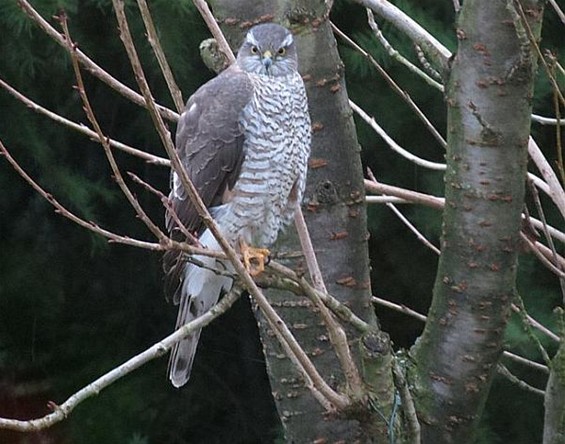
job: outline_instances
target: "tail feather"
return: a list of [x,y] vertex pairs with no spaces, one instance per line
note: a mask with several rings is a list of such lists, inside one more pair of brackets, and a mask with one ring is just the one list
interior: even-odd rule
[[[176,344],[173,348],[169,362],[169,378],[173,386],[177,388],[182,387],[189,379],[197,347],[201,332],[201,328],[194,331],[191,335]],[[177,318],[176,329],[177,329],[199,316],[191,313],[192,298],[183,295]]]
[[[199,317],[208,311],[212,306],[216,304],[222,292],[230,289],[233,282],[231,278],[218,274],[210,269],[225,268],[219,260],[204,256],[196,257],[205,267],[201,267],[193,264],[187,264],[185,268],[185,277],[181,291],[179,312],[177,318],[176,329]],[[169,363],[169,378],[174,387],[178,388],[184,385],[189,380],[196,351],[201,332],[200,328],[175,345],[172,351]],[[219,248],[215,240],[209,231],[205,231],[200,240],[203,245],[213,249]]]

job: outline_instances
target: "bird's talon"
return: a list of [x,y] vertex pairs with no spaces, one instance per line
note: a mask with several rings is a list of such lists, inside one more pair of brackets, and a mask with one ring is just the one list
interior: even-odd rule
[[265,269],[265,264],[269,263],[270,257],[270,252],[268,249],[249,247],[245,242],[241,241],[240,244],[240,248],[244,265],[249,274],[254,277],[262,273]]

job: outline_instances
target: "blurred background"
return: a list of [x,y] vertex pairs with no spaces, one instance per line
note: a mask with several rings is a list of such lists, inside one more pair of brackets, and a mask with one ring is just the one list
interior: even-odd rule
[[[61,217],[0,158],[0,416],[25,419],[48,414],[47,401],[60,403],[77,390],[172,332],[177,310],[163,299],[160,254],[109,243]],[[25,434],[0,431],[0,443],[127,444],[168,443],[259,443],[282,442],[280,425],[271,397],[255,323],[246,300],[242,298],[231,311],[204,331],[190,384],[175,391],[166,378],[167,358],[155,360],[79,406],[66,421],[41,433]],[[152,239],[112,180],[110,170],[100,145],[35,113],[0,88],[0,138],[26,171],[70,210],[113,231],[142,239]],[[0,77],[38,103],[76,122],[86,122],[67,53],[33,24],[12,0],[0,0]],[[425,313],[431,298],[437,258],[385,206],[371,205],[369,213],[373,293]],[[443,149],[365,59],[338,38],[351,98],[375,118],[400,145],[429,160],[443,162]],[[71,34],[82,50],[119,80],[137,89],[118,34],[110,0],[37,0],[32,3],[47,20],[62,9],[68,14]],[[185,99],[213,75],[201,61],[197,46],[210,35],[190,0],[153,0],[150,5],[165,50]],[[497,376],[488,402],[477,443],[525,443],[540,442],[544,401]],[[442,96],[389,58],[371,33],[363,8],[344,1],[336,1],[331,20],[375,57],[444,134],[446,113]],[[85,73],[86,89],[103,129],[119,141],[164,156],[148,114]],[[442,196],[443,175],[417,167],[391,152],[365,123],[356,121],[364,162],[381,182]],[[561,299],[558,281],[526,253],[520,259],[519,290],[531,315],[556,331],[552,309]],[[394,1],[453,51],[455,47],[453,2]],[[144,34],[143,25],[132,2],[129,18],[154,94],[161,103],[174,107]],[[411,347],[424,325],[408,317],[378,307],[377,314],[397,347]],[[123,171],[132,171],[161,190],[168,190],[168,171],[116,151]],[[402,211],[434,244],[439,245],[440,212],[417,206],[403,206]],[[542,46],[564,60],[563,26],[552,11],[547,11]],[[514,316],[506,332],[509,348],[538,361],[538,351]],[[534,112],[548,116],[554,114],[552,93],[541,69],[534,99]],[[555,158],[555,128],[532,124],[532,133],[550,160]],[[163,221],[162,203],[134,184],[140,202],[155,221]],[[394,47],[417,63],[412,46],[384,22],[381,27]],[[541,389],[546,384],[542,374],[510,366],[514,372]],[[563,226],[547,204],[549,222]]]

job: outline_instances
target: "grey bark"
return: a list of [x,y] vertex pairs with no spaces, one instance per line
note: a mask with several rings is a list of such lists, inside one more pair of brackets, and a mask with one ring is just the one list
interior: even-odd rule
[[[515,286],[521,211],[523,207],[531,104],[536,55],[517,16],[513,2],[466,0],[463,5],[457,26],[459,46],[452,63],[446,90],[446,100],[448,107],[448,136],[447,169],[445,177],[446,198],[441,243],[442,251],[435,283],[433,301],[424,333],[414,348],[417,407],[425,443],[460,443],[472,442],[474,430],[483,408],[502,349],[503,335]],[[522,4],[535,37],[539,38],[542,14],[542,2],[523,0]]]
[[[357,314],[377,328],[373,309],[370,302],[370,286],[363,176],[358,142],[345,88],[344,70],[328,20],[327,5],[322,1],[281,1],[253,2],[246,0],[216,1],[211,4],[232,47],[236,47],[249,25],[264,21],[275,21],[292,29],[298,44],[300,70],[306,84],[313,127],[313,142],[306,194],[303,209],[328,290]],[[299,374],[258,314],[259,322],[273,394],[285,431],[287,442],[312,442],[319,439],[325,442],[366,442],[386,436],[386,426],[377,414],[368,412],[366,406],[358,406],[350,411],[329,415],[313,397]],[[284,292],[270,290],[268,294],[269,299],[290,327],[320,372],[333,387],[343,391],[343,377],[318,313],[308,300]],[[278,259],[304,273],[305,267],[293,227],[289,228],[279,243]],[[391,400],[392,378],[390,365],[386,367],[381,381],[388,389]],[[348,329],[348,340],[357,353],[359,333]],[[391,347],[383,347],[383,354],[390,364]],[[383,411],[390,411],[391,401],[382,406]]]

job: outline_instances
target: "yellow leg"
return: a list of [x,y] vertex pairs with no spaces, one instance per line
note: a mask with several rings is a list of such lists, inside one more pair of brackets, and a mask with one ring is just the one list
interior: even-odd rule
[[247,270],[252,276],[256,276],[263,272],[265,268],[265,263],[271,252],[267,249],[261,248],[255,248],[248,245],[244,240],[240,239],[239,241],[240,251],[242,255],[243,262]]

